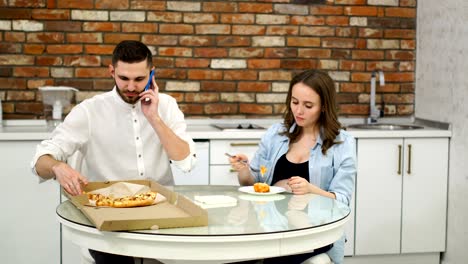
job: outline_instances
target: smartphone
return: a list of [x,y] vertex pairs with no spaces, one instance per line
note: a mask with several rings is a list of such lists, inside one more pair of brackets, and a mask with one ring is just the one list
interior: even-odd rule
[[[144,90],[146,91],[150,89],[152,82],[153,77],[155,72],[154,70],[155,69],[151,70],[149,78],[147,85],[146,85]],[[145,98],[145,102],[150,102],[150,99],[149,98]]]

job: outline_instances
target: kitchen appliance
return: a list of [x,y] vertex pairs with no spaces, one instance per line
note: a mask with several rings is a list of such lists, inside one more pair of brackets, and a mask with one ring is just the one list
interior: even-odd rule
[[46,86],[38,88],[42,95],[42,99],[44,106],[44,114],[47,121],[48,125],[54,127],[60,124],[63,120],[63,108],[69,106],[75,94],[78,90],[75,88],[63,86]]
[[255,124],[249,123],[231,123],[233,124],[227,123],[223,124],[219,123],[217,124],[212,124],[210,125],[221,130],[264,130],[265,128],[261,126]]

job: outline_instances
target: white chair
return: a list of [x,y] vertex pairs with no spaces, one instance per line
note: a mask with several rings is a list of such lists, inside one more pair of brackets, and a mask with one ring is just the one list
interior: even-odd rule
[[329,257],[326,253],[322,253],[308,259],[301,264],[333,264],[333,263]]

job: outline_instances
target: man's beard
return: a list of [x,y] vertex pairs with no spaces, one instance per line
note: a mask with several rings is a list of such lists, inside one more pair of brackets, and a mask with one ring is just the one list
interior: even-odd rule
[[117,92],[123,101],[129,104],[133,104],[137,103],[140,98],[140,96],[138,96],[130,98],[124,95],[121,90],[118,86],[114,79],[114,83],[117,90]]

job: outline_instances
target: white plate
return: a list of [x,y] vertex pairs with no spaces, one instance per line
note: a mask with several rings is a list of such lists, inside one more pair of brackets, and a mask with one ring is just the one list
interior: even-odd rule
[[270,192],[266,193],[262,193],[256,192],[255,191],[253,186],[243,186],[238,189],[241,193],[242,192],[255,195],[263,195],[261,196],[267,195],[271,195],[281,193],[286,191],[284,188],[276,186],[270,186]]

